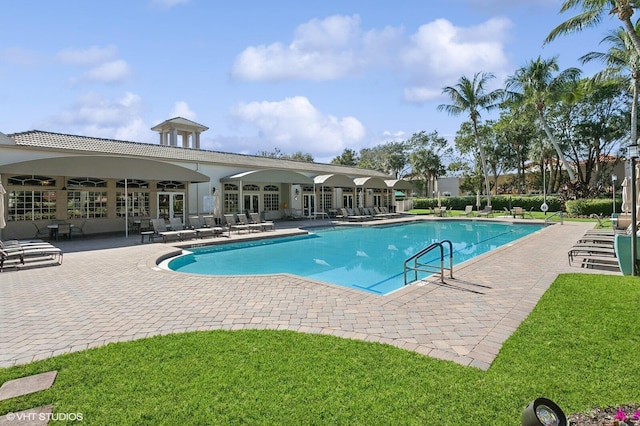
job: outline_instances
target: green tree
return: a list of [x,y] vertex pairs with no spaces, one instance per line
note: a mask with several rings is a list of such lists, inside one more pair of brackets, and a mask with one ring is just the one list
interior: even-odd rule
[[359,158],[357,154],[353,149],[345,148],[342,153],[342,154],[336,157],[331,160],[331,164],[338,165],[351,166],[355,166],[359,163]]
[[583,10],[577,15],[562,23],[552,30],[545,40],[545,43],[549,43],[559,36],[581,30],[599,24],[605,14],[617,15],[618,19],[623,22],[624,28],[637,53],[640,55],[640,38],[631,19],[634,13],[634,9],[639,7],[634,0],[565,0],[561,7],[561,14],[573,8],[580,8]]
[[408,160],[414,175],[421,178],[423,182],[423,187],[427,196],[430,192],[435,192],[435,182],[437,178],[445,174],[445,168],[443,160],[449,158],[452,150],[448,145],[446,139],[440,137],[436,131],[429,133],[423,131],[413,134],[409,140],[405,141],[404,146],[411,152],[408,156]]
[[552,144],[568,174],[571,181],[576,180],[571,166],[568,163],[546,119],[546,109],[551,104],[575,97],[575,83],[581,72],[578,68],[569,68],[560,72],[557,57],[545,61],[539,57],[516,71],[514,75],[507,78],[507,90],[509,98],[525,108],[533,108],[537,114],[538,119],[548,138]]
[[468,113],[473,126],[475,138],[479,153],[485,182],[485,189],[487,193],[488,201],[488,205],[491,205],[491,192],[487,165],[485,151],[479,137],[477,129],[479,121],[481,117],[480,110],[490,111],[498,106],[498,101],[503,97],[503,91],[499,89],[487,93],[485,85],[495,76],[490,73],[476,73],[471,81],[466,75],[461,77],[455,86],[448,86],[443,89],[443,93],[447,94],[451,98],[452,104],[442,104],[438,106],[439,112],[443,110],[452,115],[457,116],[463,113]]
[[259,156],[270,158],[299,161],[308,162],[314,162],[314,157],[309,153],[302,153],[300,150],[292,154],[283,153],[280,149],[276,147],[272,152],[264,151],[260,151],[256,154]]
[[518,193],[526,193],[527,188],[526,175],[529,150],[531,145],[531,141],[538,137],[540,131],[534,124],[535,117],[528,113],[517,108],[505,105],[500,117],[493,127],[496,134],[497,139],[507,145],[508,154],[509,159],[513,161],[513,167],[516,172],[515,184]]
[[[640,55],[633,45],[631,38],[623,27],[611,32],[602,40],[602,43],[607,43],[611,46],[607,52],[592,52],[585,55],[580,58],[583,63],[598,61],[604,64],[606,67],[603,71],[596,73],[593,77],[594,82],[613,79],[621,81],[627,84],[630,88],[632,94],[631,105],[631,113],[630,124],[631,126],[630,141],[637,141],[638,127],[637,113],[640,79]],[[640,30],[639,20],[635,26],[637,30]]]

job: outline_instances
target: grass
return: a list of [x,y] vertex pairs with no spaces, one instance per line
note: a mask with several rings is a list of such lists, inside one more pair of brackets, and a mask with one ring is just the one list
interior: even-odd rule
[[283,331],[217,331],[176,334],[116,344],[0,370],[0,382],[53,369],[60,371],[52,389],[0,402],[0,414],[53,403],[57,413],[83,413],[83,424],[295,424],[357,424],[518,425],[522,408],[539,395],[556,401],[569,414],[594,407],[640,402],[640,281],[635,277],[569,274],[560,276],[541,299],[532,313],[506,342],[488,372],[434,359],[383,344]]

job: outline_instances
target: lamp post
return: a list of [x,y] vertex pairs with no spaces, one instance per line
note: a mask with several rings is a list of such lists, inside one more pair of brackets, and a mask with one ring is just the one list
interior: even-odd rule
[[636,211],[637,209],[636,176],[635,164],[638,157],[638,147],[637,143],[628,146],[628,154],[630,161],[631,169],[630,171],[631,187],[631,253],[632,257],[631,262],[631,275],[636,276],[637,241],[637,215]]
[[543,203],[540,208],[542,212],[543,211],[546,217],[546,215],[548,210],[548,206],[546,202],[546,164],[543,157],[542,163],[543,167],[542,166],[543,182]]
[[617,180],[617,176],[614,174],[613,173],[611,177],[612,181],[612,192],[613,194],[612,199],[613,203],[612,208],[612,218],[615,213],[615,197],[616,193],[615,186]]

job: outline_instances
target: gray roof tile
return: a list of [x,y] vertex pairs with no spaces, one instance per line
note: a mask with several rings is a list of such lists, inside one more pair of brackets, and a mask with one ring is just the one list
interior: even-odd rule
[[142,157],[163,160],[170,160],[219,164],[251,168],[273,168],[293,170],[321,174],[342,174],[356,177],[361,176],[376,176],[388,179],[392,177],[378,171],[346,166],[277,159],[259,156],[160,145],[100,138],[54,133],[34,130],[7,135],[19,146],[66,151],[74,151],[95,154],[113,154]]

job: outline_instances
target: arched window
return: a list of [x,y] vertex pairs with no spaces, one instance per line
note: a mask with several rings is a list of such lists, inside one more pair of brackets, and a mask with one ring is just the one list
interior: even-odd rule
[[90,188],[103,187],[107,187],[107,183],[106,180],[98,178],[82,177],[74,177],[72,178],[67,178],[67,187],[72,188]]
[[53,178],[45,176],[33,175],[19,175],[17,176],[10,176],[8,179],[8,186],[27,186],[50,187],[56,187],[56,180]]
[[252,184],[245,184],[247,185],[243,185],[243,191],[256,191],[256,192],[260,190],[260,188],[258,185]]
[[186,187],[185,183],[184,182],[174,181],[168,180],[170,181],[160,181],[157,183],[157,187],[159,191],[163,191],[181,189],[185,189]]

